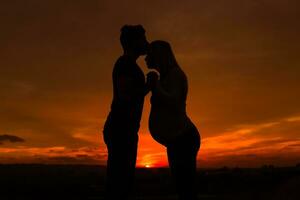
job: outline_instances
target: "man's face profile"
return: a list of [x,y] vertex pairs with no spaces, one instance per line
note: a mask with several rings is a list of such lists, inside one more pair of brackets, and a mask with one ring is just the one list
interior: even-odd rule
[[136,44],[136,50],[141,54],[139,55],[144,55],[148,52],[147,51],[149,44],[146,38],[145,34],[142,35],[137,39]]

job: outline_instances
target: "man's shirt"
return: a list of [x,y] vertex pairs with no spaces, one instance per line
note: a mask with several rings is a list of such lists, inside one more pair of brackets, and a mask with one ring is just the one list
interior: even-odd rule
[[113,71],[113,98],[111,106],[111,110],[106,122],[104,129],[104,131],[109,130],[118,130],[126,132],[133,134],[132,132],[137,133],[139,129],[142,113],[144,101],[145,91],[145,77],[143,71],[139,67],[134,60],[127,56],[121,56],[115,64]]

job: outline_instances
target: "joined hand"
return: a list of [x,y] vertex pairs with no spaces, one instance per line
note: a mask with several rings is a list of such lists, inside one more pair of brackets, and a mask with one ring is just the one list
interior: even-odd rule
[[148,73],[147,74],[147,81],[146,83],[150,88],[152,90],[158,80],[158,73],[153,71],[152,71]]

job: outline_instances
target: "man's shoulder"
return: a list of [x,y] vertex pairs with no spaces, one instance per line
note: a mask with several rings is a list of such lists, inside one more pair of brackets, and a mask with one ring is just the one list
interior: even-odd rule
[[123,66],[125,67],[129,67],[136,64],[135,61],[130,58],[130,57],[122,55],[123,56],[120,56],[117,60],[115,64],[115,67]]
[[122,55],[124,56],[120,56],[117,60],[114,67],[114,73],[120,74],[130,74],[132,73],[138,68],[136,62],[129,57]]

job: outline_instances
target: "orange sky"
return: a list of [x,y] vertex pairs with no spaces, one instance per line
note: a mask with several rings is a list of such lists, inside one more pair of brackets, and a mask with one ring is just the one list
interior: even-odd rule
[[[198,167],[242,166],[249,167],[260,166],[264,164],[285,165],[294,165],[300,161],[300,77],[300,63],[298,57],[300,44],[298,23],[300,6],[298,1],[270,0],[255,1],[251,0],[185,1],[180,2],[152,0],[146,3],[138,0],[118,1],[99,0],[62,2],[58,0],[16,2],[4,0],[0,4],[1,21],[0,49],[0,163],[52,163],[105,164],[106,152],[101,133],[104,121],[108,113],[112,94],[111,73],[114,62],[122,52],[119,43],[119,29],[124,24],[143,24],[149,41],[160,39],[169,41],[172,45],[179,63],[189,78],[189,91],[187,105],[188,114],[195,123],[201,133],[202,140]],[[147,96],[141,126],[138,159],[138,166],[167,166],[165,149],[150,137],[147,126],[149,110],[149,96]],[[147,71],[142,57],[138,62],[144,71]]]

